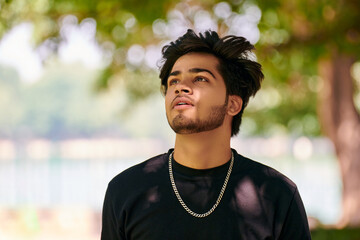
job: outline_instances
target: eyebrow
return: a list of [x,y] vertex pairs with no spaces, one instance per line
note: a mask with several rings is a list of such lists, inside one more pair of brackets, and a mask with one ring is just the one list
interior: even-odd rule
[[[198,68],[193,68],[189,70],[190,73],[194,73],[207,72],[211,75],[216,79],[215,75],[209,70],[208,69]],[[172,72],[168,75],[171,76],[176,76],[180,74],[182,72],[180,71],[176,71]]]

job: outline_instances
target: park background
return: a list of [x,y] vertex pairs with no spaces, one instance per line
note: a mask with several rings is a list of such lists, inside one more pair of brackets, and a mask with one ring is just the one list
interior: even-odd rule
[[154,2],[141,0],[72,1],[68,0],[0,0],[0,239],[12,240],[25,239],[99,239],[101,227],[101,207],[107,184],[114,176],[126,168],[173,147],[174,136],[166,121],[158,74],[158,64],[162,47],[191,28],[197,31],[216,30],[222,35],[234,34],[246,37],[257,48],[253,57],[263,65],[265,76],[262,88],[246,109],[239,135],[232,139],[232,146],[242,154],[271,166],[286,174],[298,185],[309,219],[314,239],[359,239],[360,211],[360,96],[359,92],[360,78],[360,2],[355,0],[325,0],[321,1],[305,0],[286,1],[282,0],[259,1],[241,0],[226,1],[204,0],[183,1],[163,0]]

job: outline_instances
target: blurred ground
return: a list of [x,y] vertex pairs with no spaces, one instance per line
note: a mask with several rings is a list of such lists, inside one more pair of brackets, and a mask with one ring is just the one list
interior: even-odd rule
[[7,240],[72,240],[91,240],[100,239],[101,219],[101,213],[93,211],[93,210],[80,207],[58,207],[60,208],[48,209],[34,209],[30,208],[16,209],[0,209],[0,220],[1,224],[0,229],[0,239]]

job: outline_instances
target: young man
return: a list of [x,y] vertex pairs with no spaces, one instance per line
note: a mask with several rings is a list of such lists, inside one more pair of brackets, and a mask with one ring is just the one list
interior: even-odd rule
[[212,239],[216,240],[239,239],[249,240],[256,239],[269,239],[302,240],[311,239],[305,211],[299,194],[295,184],[276,170],[239,155],[235,150],[230,148],[230,138],[238,133],[243,111],[247,104],[250,96],[255,95],[263,78],[260,64],[248,58],[253,46],[242,37],[229,36],[221,38],[212,30],[198,36],[190,29],[186,34],[163,48],[164,63],[160,73],[161,82],[165,96],[165,104],[167,119],[171,127],[176,133],[175,147],[164,154],[154,157],[119,174],[109,183],[104,202],[103,211],[102,240],[160,240]]

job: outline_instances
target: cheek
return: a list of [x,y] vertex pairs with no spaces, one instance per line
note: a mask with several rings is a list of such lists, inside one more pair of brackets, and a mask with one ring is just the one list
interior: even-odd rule
[[204,102],[204,104],[211,105],[221,105],[225,104],[226,100],[226,93],[223,93],[219,91],[214,91],[204,94],[203,97],[205,99],[207,99],[208,100]]
[[171,103],[171,98],[172,100],[171,95],[170,97],[169,94],[165,95],[165,107],[167,111],[170,107]]

